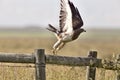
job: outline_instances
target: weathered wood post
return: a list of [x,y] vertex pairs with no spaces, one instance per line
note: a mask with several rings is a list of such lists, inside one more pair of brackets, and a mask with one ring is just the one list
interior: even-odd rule
[[[116,80],[120,80],[120,70],[118,69],[116,72]],[[118,63],[119,65],[120,61],[120,55],[119,53],[116,57],[116,63]],[[117,65],[117,67],[120,68],[120,66]]]
[[[92,59],[91,60],[90,63],[92,64],[89,66],[87,66],[87,80],[95,80],[96,68],[97,67],[90,67],[94,65]],[[97,58],[97,52],[95,51],[90,51],[88,57],[90,58]]]
[[35,52],[35,67],[36,65],[35,69],[36,73],[35,71],[36,79],[37,80],[46,80],[45,67],[45,56],[44,49],[36,49]]

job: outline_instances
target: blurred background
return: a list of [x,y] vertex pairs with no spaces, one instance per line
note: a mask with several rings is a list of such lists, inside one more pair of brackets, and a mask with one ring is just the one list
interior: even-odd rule
[[[52,33],[45,29],[47,28],[49,23],[50,23],[56,27],[59,28],[59,18],[60,4],[60,0],[0,0],[0,52],[7,53],[26,53],[31,54],[35,51],[33,50],[40,48],[45,49],[46,54],[52,54],[52,47],[57,40],[53,33]],[[98,58],[102,58],[106,59],[107,58],[111,59],[114,53],[115,54],[120,54],[120,0],[71,0],[78,9],[81,15],[84,22],[84,24],[83,28],[87,31],[86,33],[82,33],[77,40],[71,42],[66,44],[64,48],[60,50],[57,54],[59,55],[72,56],[87,56],[89,51],[94,50],[98,52]],[[86,78],[86,68],[85,66],[81,67],[74,67],[51,65],[47,64],[46,67],[46,74],[47,80],[81,80],[79,79],[85,80]],[[33,67],[28,68],[29,64],[22,64],[0,63],[0,80],[34,80],[35,78],[35,69],[33,64]],[[96,75],[96,79],[107,80],[115,80],[115,72],[117,71],[105,71],[105,69],[97,69],[97,74],[102,74],[100,75]],[[9,65],[7,66],[4,65]]]
[[[59,25],[59,21],[60,1],[58,0],[0,0],[0,52],[5,52],[26,53],[31,53],[37,48],[42,48],[46,50],[46,54],[52,54],[51,50],[53,45],[57,40],[53,33],[50,32],[45,29],[47,28],[49,23],[50,23],[57,27],[57,29]],[[98,51],[98,56],[101,58],[110,58],[113,54],[117,54],[120,53],[120,5],[119,0],[70,0],[75,4],[73,5],[77,6],[84,22],[84,24],[83,28],[85,28],[87,32],[80,35],[79,39],[76,40],[67,44],[63,49],[58,52],[58,55],[77,56],[86,56],[87,54],[90,50],[94,50]]]

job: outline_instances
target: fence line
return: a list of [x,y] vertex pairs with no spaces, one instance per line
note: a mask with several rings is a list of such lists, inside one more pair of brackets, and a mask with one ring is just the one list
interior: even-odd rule
[[88,74],[87,72],[87,78],[85,79],[90,80],[95,80],[96,67],[97,68],[103,68],[109,70],[117,70],[117,79],[115,80],[120,80],[120,56],[117,57],[116,60],[112,61],[105,60],[99,59],[97,57],[97,52],[95,51],[90,51],[88,57],[72,57],[52,55],[45,55],[45,53],[44,49],[36,49],[34,53],[35,54],[17,54],[11,53],[7,54],[9,53],[0,54],[0,62],[15,63],[30,63],[35,64],[36,76],[36,80],[46,80],[45,69],[45,64],[55,64],[60,65],[75,66],[88,66],[87,70]]
[[[100,68],[104,68],[110,70],[116,70],[120,69],[120,63],[106,60],[98,59],[98,58],[82,57],[69,57],[63,56],[45,55],[47,65],[48,64],[55,64],[60,65],[75,66],[91,66]],[[35,61],[35,55],[31,54],[23,54],[7,53],[3,53],[1,54],[0,55],[0,62],[15,63],[33,63],[34,65]]]

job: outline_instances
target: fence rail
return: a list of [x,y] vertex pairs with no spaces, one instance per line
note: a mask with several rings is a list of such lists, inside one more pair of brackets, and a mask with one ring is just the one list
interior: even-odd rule
[[[96,68],[103,68],[109,70],[120,70],[120,56],[117,57],[116,60],[112,61],[105,60],[99,59],[97,57],[97,52],[95,51],[90,51],[88,55],[88,57],[72,57],[52,55],[45,55],[45,53],[44,49],[36,49],[34,53],[35,54],[22,54],[6,53],[0,54],[0,62],[15,63],[32,63],[36,65],[35,69],[36,71],[36,80],[46,80],[45,69],[45,64],[55,64],[60,65],[75,66],[88,66],[87,71],[88,71],[87,78],[85,79],[90,80],[95,80],[95,76]],[[119,73],[120,71],[118,71],[117,80],[120,80],[120,76]]]

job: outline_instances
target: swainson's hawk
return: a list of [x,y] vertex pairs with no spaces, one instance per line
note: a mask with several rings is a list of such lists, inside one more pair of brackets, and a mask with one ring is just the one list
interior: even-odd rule
[[87,32],[82,28],[81,28],[83,25],[83,21],[78,10],[70,0],[60,0],[61,4],[60,2],[61,11],[60,9],[60,14],[59,18],[61,19],[59,21],[60,25],[59,23],[60,30],[57,29],[50,24],[49,23],[49,28],[46,28],[49,30],[55,33],[56,36],[58,40],[54,45],[53,48],[53,52],[55,55],[56,51],[57,51],[61,49],[66,43],[74,40],[78,38],[78,36],[83,32]]

